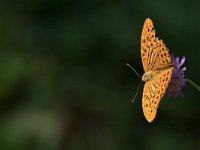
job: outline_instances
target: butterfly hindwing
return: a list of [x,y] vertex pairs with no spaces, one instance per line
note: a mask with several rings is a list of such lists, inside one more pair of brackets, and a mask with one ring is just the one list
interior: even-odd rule
[[156,50],[157,56],[156,54],[156,58],[152,63],[152,68],[150,69],[154,70],[169,66],[172,66],[171,57],[169,53],[169,51],[165,45],[162,40],[158,40],[158,38],[156,38],[156,46],[153,48]]

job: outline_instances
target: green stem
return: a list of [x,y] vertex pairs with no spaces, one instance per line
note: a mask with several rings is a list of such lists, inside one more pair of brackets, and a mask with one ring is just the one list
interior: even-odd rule
[[199,86],[195,83],[189,79],[187,77],[186,80],[188,82],[193,86],[199,91],[200,91],[200,86]]

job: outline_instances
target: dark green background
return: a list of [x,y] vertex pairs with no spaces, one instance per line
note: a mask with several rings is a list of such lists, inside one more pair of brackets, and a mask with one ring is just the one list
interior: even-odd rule
[[188,83],[184,91],[184,98],[171,99],[164,97],[161,102],[156,119],[153,123],[148,123],[144,118],[141,106],[143,83],[141,86],[135,102],[131,103],[140,80],[126,64],[128,62],[142,75],[143,71],[140,55],[140,38],[142,28],[145,18],[149,17],[153,20],[158,37],[162,38],[171,52],[178,56],[185,56],[187,69],[186,76],[200,85],[199,70],[200,46],[200,1],[168,0],[142,1],[86,0],[28,0],[6,0],[0,0],[0,149],[5,150],[110,150],[135,150],[146,149],[150,150],[195,149],[200,149],[200,93]]

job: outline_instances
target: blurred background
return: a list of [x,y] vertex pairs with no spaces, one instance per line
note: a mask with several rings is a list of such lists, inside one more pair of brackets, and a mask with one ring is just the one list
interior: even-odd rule
[[186,56],[186,76],[200,85],[199,70],[199,64],[200,50],[199,46],[200,22],[200,1],[172,0],[139,1],[89,0],[82,1],[78,0],[17,0],[0,0],[0,149],[5,150],[119,150],[139,150],[146,149],[150,150],[193,149],[200,149],[200,93],[188,83],[184,91],[184,98],[173,99],[164,97],[161,102],[156,119],[153,123],[148,123],[144,118],[141,105],[143,82],[134,103],[131,102],[141,79],[137,77],[134,73],[125,63],[129,62],[142,76],[143,70],[140,54],[140,38],[144,20],[149,17],[153,20],[158,37],[162,38],[169,49],[176,56]]

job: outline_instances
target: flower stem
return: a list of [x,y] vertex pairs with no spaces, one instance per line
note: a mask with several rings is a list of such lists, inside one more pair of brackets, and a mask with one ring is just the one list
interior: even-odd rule
[[195,83],[189,79],[187,77],[186,80],[188,82],[193,86],[199,91],[200,91],[200,86],[199,86]]

